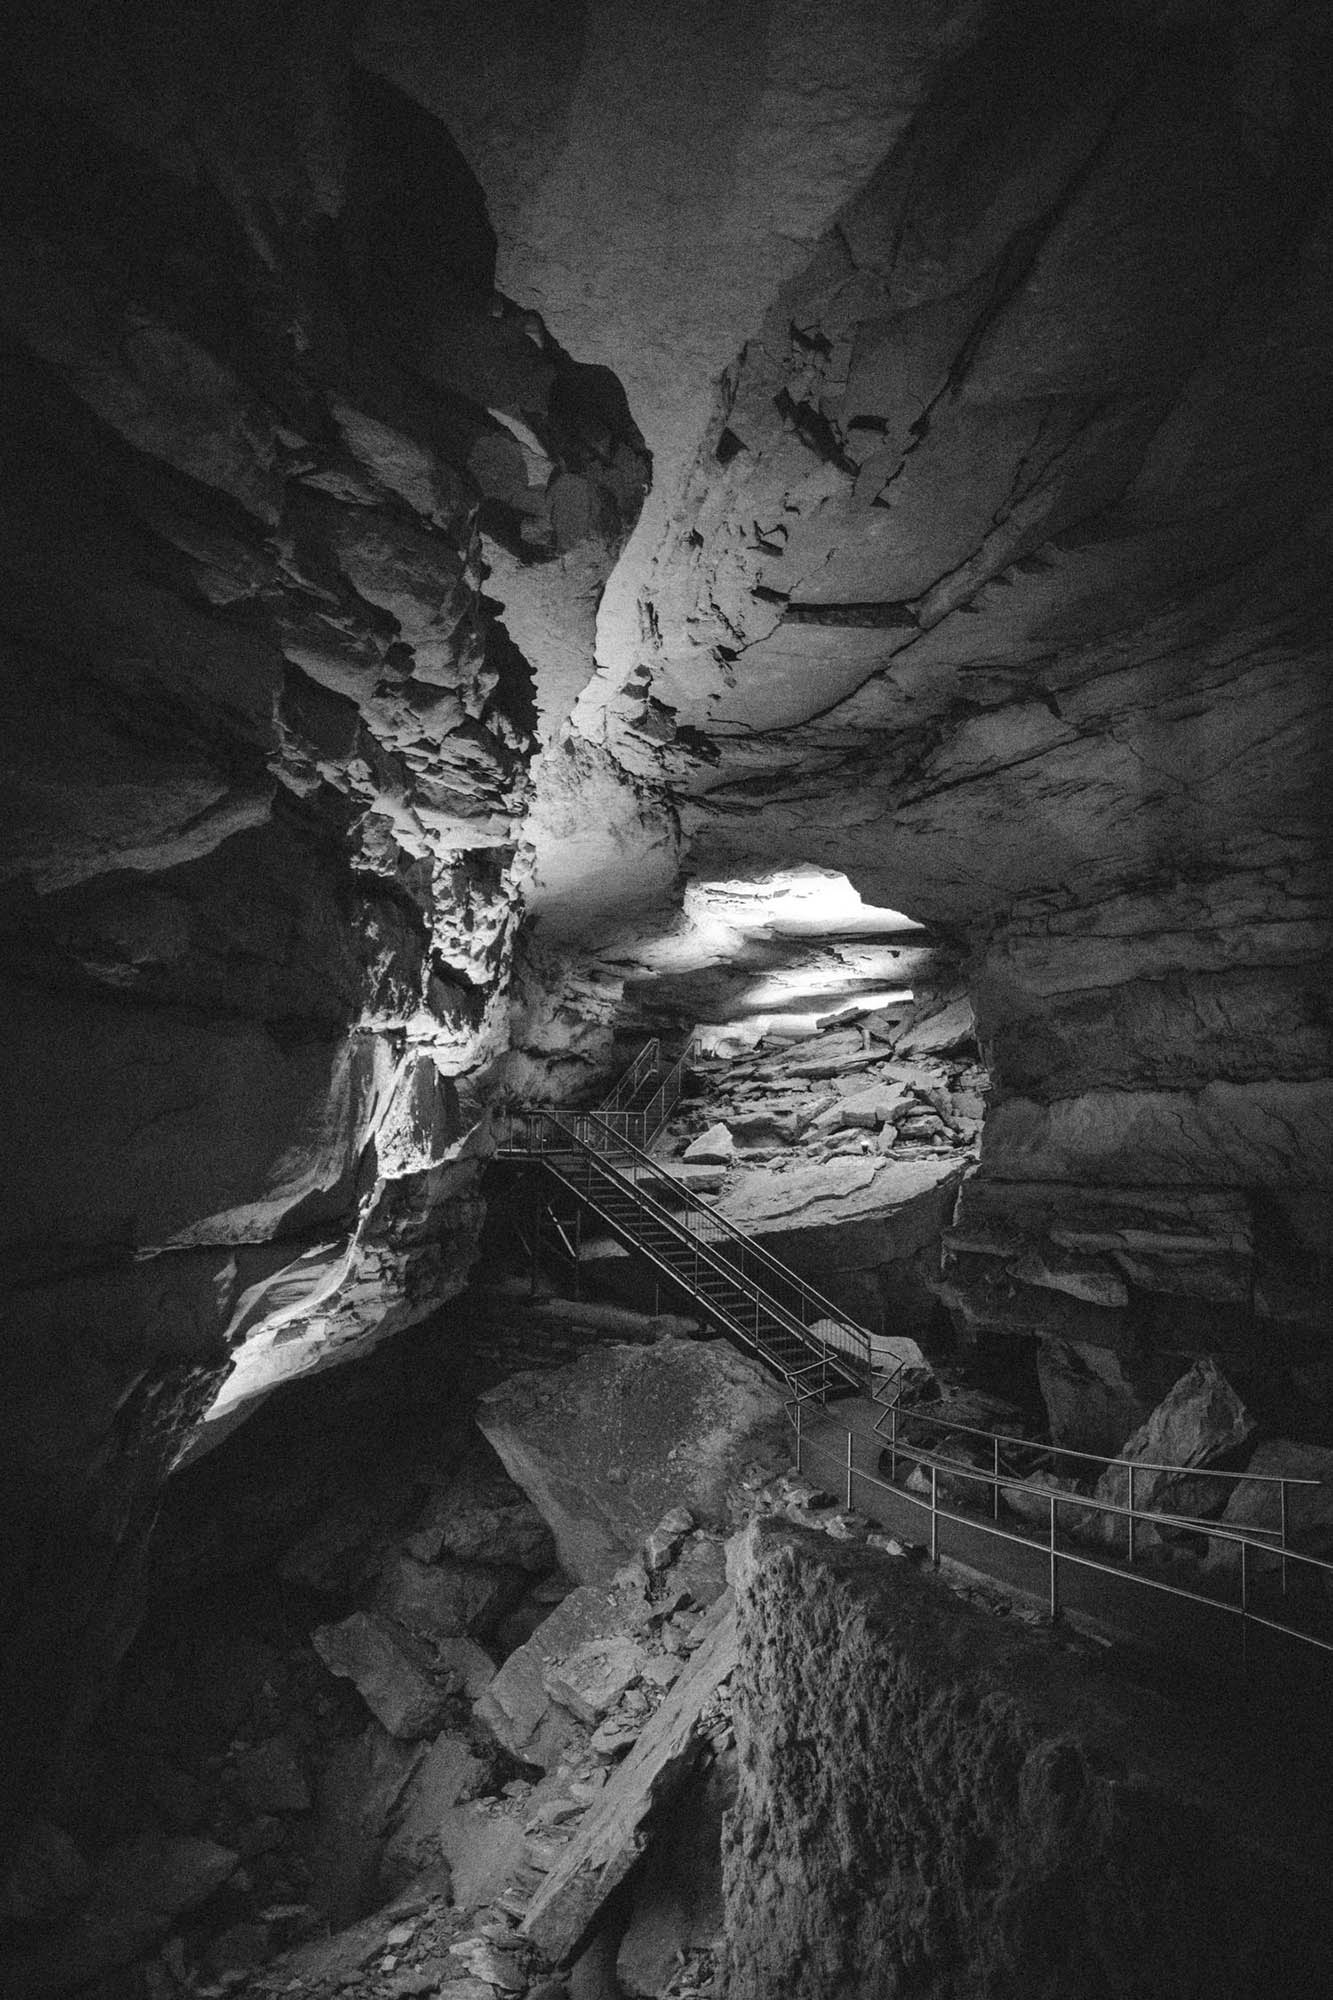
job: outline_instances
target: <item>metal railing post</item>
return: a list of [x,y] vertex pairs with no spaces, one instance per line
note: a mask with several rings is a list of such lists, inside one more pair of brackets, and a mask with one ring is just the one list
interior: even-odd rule
[[993,1441],[992,1519],[998,1520],[1000,1515],[1000,1449],[998,1436]]
[[1288,1506],[1287,1483],[1284,1477],[1280,1483],[1279,1492],[1281,1561],[1280,1566],[1280,1589],[1283,1597],[1287,1594],[1288,1571],[1287,1558],[1288,1534]]
[[891,1421],[889,1445],[890,1455],[890,1473],[891,1481],[896,1484],[897,1480],[897,1447],[898,1407],[896,1403],[891,1406]]
[[939,1561],[938,1548],[937,1481],[937,1466],[932,1462],[931,1471],[931,1488],[930,1557],[932,1564],[937,1566]]
[[1241,1545],[1241,1624],[1242,1656],[1241,1667],[1243,1676],[1248,1676],[1249,1660],[1249,1627],[1248,1623],[1249,1609],[1248,1564],[1248,1543],[1242,1540]]
[[1127,1559],[1130,1566],[1134,1563],[1136,1554],[1135,1513],[1135,1468],[1131,1461],[1128,1468],[1128,1506],[1129,1510],[1127,1526]]
[[850,1427],[847,1432],[846,1473],[846,1506],[849,1512],[853,1505],[854,1443],[854,1435]]
[[1056,1493],[1051,1491],[1049,1505],[1049,1577],[1048,1581],[1049,1613],[1052,1624],[1058,1622],[1059,1615],[1057,1533],[1057,1512],[1058,1502]]
[[797,1473],[801,1472],[802,1448],[802,1403],[798,1395],[796,1406],[796,1442],[795,1465]]

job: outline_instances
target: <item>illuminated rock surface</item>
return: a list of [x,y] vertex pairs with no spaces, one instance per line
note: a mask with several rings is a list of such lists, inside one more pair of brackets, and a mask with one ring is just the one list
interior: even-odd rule
[[[164,1480],[227,1439],[277,1389],[430,1327],[522,1372],[570,1338],[556,1316],[450,1313],[481,1253],[490,1106],[500,1098],[591,1103],[646,1033],[675,1048],[694,1027],[737,1162],[706,1183],[730,1213],[870,1327],[972,1355],[1055,1441],[1117,1450],[1196,1359],[1210,1358],[1292,1465],[1333,1440],[1327,756],[1329,270],[1326,10],[1316,0],[1054,9],[1037,0],[699,4],[694,0],[365,0],[365,4],[39,0],[6,50],[1,241],[0,1005],[4,1014],[0,1476],[7,1528],[0,1849],[45,1825],[56,1895],[69,1760],[154,1591],[184,1560],[155,1532]],[[261,1560],[335,1625],[381,1587],[417,1620],[440,1612],[451,1562],[508,1572],[507,1655],[543,1620],[544,1532],[514,1495],[402,1485],[350,1459],[345,1488],[277,1534],[282,1508],[216,1515],[204,1564]],[[410,1775],[376,1738],[346,1766],[379,1826]],[[330,1839],[329,1880],[362,1882],[361,1838]],[[629,1540],[694,1492],[686,1481],[646,1502]]]

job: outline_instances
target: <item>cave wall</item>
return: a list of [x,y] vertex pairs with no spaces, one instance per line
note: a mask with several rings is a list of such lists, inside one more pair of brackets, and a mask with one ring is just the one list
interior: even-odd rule
[[[507,267],[529,279],[551,315],[622,365],[660,474],[600,613],[599,671],[572,712],[561,773],[536,789],[537,909],[557,924],[570,905],[553,830],[617,823],[604,874],[623,886],[634,866],[665,883],[672,832],[653,801],[671,803],[682,866],[704,882],[808,861],[847,871],[866,898],[917,917],[965,956],[994,1084],[980,1169],[965,1191],[944,1277],[949,1306],[965,1328],[1044,1339],[1059,1365],[1119,1378],[1123,1431],[1177,1356],[1218,1351],[1269,1394],[1328,1425],[1330,1149],[1328,704],[1330,251],[1327,9],[1110,0],[1093,7],[929,4],[829,19],[773,0],[716,19],[679,0],[653,14],[589,5],[537,98],[505,72],[483,117],[460,115],[460,142],[504,204]],[[646,893],[601,952],[650,984],[672,924]],[[416,74],[422,98],[459,99],[438,61]],[[588,231],[543,233],[563,191]],[[735,240],[747,246],[725,282],[712,280]],[[379,0],[379,47],[400,9]]]
[[211,1416],[214,1436],[277,1381],[359,1352],[458,1291],[477,1248],[477,1083],[506,1044],[521,827],[538,718],[538,677],[486,585],[487,553],[506,562],[514,606],[568,572],[570,631],[578,633],[643,497],[649,465],[616,383],[574,360],[495,286],[495,241],[478,184],[439,122],[355,61],[356,6],[230,0],[207,7],[52,1],[7,24],[0,264],[3,862],[0,889],[5,1158],[0,1214],[7,1627],[6,1717],[16,1800],[39,1778],[75,1701],[131,1632],[155,1484]]

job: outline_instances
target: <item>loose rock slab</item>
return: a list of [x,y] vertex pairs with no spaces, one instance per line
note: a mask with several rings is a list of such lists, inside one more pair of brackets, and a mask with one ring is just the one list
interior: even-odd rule
[[587,1937],[607,1899],[628,1874],[647,1844],[649,1823],[660,1804],[673,1793],[692,1767],[699,1745],[699,1723],[712,1698],[733,1671],[738,1654],[732,1594],[728,1591],[714,1606],[705,1640],[589,1813],[573,1842],[538,1894],[521,1929],[553,1963],[569,1963]]
[[391,1735],[409,1741],[433,1734],[444,1719],[449,1695],[462,1685],[463,1674],[451,1668],[444,1684],[434,1678],[407,1638],[364,1612],[356,1612],[339,1624],[317,1628],[311,1635],[311,1643],[332,1674],[351,1679],[372,1712]]

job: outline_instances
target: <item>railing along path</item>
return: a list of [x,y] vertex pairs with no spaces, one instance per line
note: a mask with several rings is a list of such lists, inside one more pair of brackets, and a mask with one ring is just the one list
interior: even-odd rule
[[[939,1524],[952,1523],[1045,1557],[1047,1610],[1059,1617],[1061,1568],[1069,1565],[1230,1614],[1240,1620],[1243,1659],[1250,1627],[1262,1628],[1333,1656],[1333,1639],[1278,1616],[1255,1596],[1265,1577],[1276,1569],[1280,1603],[1286,1604],[1292,1573],[1313,1584],[1328,1630],[1333,1633],[1333,1562],[1290,1545],[1291,1491],[1321,1486],[1318,1479],[1104,1456],[969,1426],[900,1403],[902,1363],[875,1374],[872,1337],[646,1151],[678,1101],[690,1044],[664,1073],[659,1042],[645,1045],[598,1110],[577,1113],[540,1105],[500,1114],[499,1153],[537,1160],[657,1270],[682,1287],[707,1317],[763,1356],[787,1380],[798,1470],[808,1444],[836,1434],[845,1464],[845,1505],[871,1508],[878,1493],[927,1515],[930,1558],[939,1561]],[[1278,1488],[1278,1525],[1239,1524],[1136,1504],[1135,1483],[1150,1474]],[[1237,1596],[1233,1599],[1135,1568],[1147,1527],[1206,1536],[1213,1547],[1236,1550]],[[1033,1483],[1001,1462],[1014,1453],[1106,1471],[1123,1470],[1126,1503]],[[829,1395],[851,1389],[881,1408],[867,1439],[890,1464],[888,1480],[856,1464],[856,1433],[827,1409]],[[1060,1532],[1072,1511],[1123,1522],[1124,1560],[1111,1560]],[[918,1441],[921,1427],[980,1441],[992,1458],[989,1466],[963,1462]],[[1022,1492],[1029,1508],[1047,1502],[1044,1537],[1001,1522],[1002,1498]],[[989,1514],[940,1505],[940,1477],[981,1488],[989,1497]],[[928,1495],[898,1483],[899,1459],[929,1472]],[[818,1408],[814,1437],[805,1412]]]

